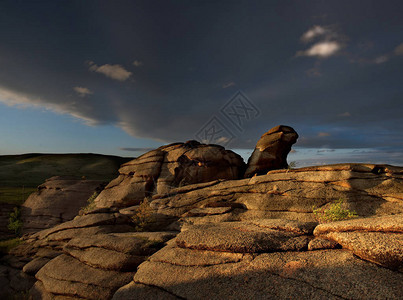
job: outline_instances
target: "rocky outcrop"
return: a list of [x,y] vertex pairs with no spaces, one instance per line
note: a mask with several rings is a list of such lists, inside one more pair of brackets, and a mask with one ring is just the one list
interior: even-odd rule
[[[151,206],[134,206],[122,208],[100,208],[53,227],[25,237],[24,243],[15,248],[7,259],[9,265],[0,281],[21,289],[32,286],[35,275],[36,281],[30,292],[34,299],[272,299],[298,298],[351,299],[376,298],[401,299],[403,295],[400,286],[403,279],[402,263],[403,168],[384,165],[356,164],[336,165],[271,171],[264,175],[242,180],[219,180],[182,186],[148,198]],[[326,207],[330,202],[344,197],[348,207],[361,215],[357,219],[318,225],[312,213],[312,206]],[[139,211],[151,218],[155,232],[133,232]]]
[[263,135],[258,142],[251,156],[248,161],[246,172],[244,173],[245,178],[251,177],[256,174],[261,175],[266,173],[271,170],[280,169],[285,169],[288,167],[287,160],[287,155],[291,150],[291,146],[296,142],[298,135],[294,129],[288,126],[280,125],[271,129]]
[[72,220],[24,237],[24,242],[12,250],[9,256],[3,257],[0,269],[0,280],[7,288],[1,296],[5,298],[28,290],[35,284],[30,293],[34,299],[52,299],[59,297],[69,297],[73,299],[110,299],[114,291],[131,280],[138,265],[163,246],[167,240],[171,239],[178,233],[174,232],[134,232],[134,225],[130,216],[111,211],[103,210],[76,217]]
[[106,184],[102,181],[90,180],[84,180],[69,176],[55,176],[50,178],[43,184],[38,187],[38,191],[31,194],[21,207],[21,216],[23,223],[23,233],[30,233],[45,229],[70,220],[74,218],[82,207],[88,205],[87,201],[94,192],[100,192]]
[[165,241],[174,237],[169,233],[123,233],[121,234],[100,234],[90,237],[89,236],[71,239],[65,246],[62,254],[48,263],[36,273],[37,281],[31,291],[31,295],[36,299],[52,298],[56,296],[64,296],[73,299],[110,299],[117,289],[131,281],[138,265],[144,261],[150,255],[162,247]]
[[155,195],[150,205],[160,214],[180,218],[182,223],[199,224],[212,222],[237,221],[264,218],[278,218],[290,220],[309,221],[314,221],[313,206],[327,208],[331,202],[341,198],[345,200],[347,208],[355,211],[361,216],[383,215],[403,213],[403,168],[384,165],[356,164],[341,164],[334,165],[311,167],[289,170],[280,170],[270,171],[266,175],[258,176],[249,179],[226,181],[216,181],[203,184],[191,185],[171,190],[169,194]]
[[[192,226],[188,227],[166,246],[140,265],[132,282],[117,290],[113,299],[196,299],[370,299],[401,299],[403,295],[401,285],[403,274],[395,270],[379,267],[375,264],[358,258],[349,249],[336,249],[332,243],[316,243],[315,251],[308,251],[307,245],[309,240],[319,240],[312,237],[313,224],[293,221],[262,219],[251,222],[234,222]],[[391,249],[397,249],[393,241],[389,240],[378,249],[387,257]],[[397,216],[393,219],[386,217],[384,221],[400,226],[402,216]],[[356,223],[371,223],[373,219],[356,219]],[[326,232],[320,224],[314,232]],[[325,226],[338,227],[336,222]],[[374,222],[381,223],[382,218]],[[379,226],[379,232],[383,232]]]
[[243,174],[244,168],[244,163],[242,158],[233,152],[217,145],[209,145],[201,144],[196,141],[189,141],[185,143],[178,143],[160,147],[143,155],[138,158],[127,163],[122,166],[119,171],[119,177],[108,184],[105,189],[97,198],[96,202],[97,208],[108,207],[126,207],[139,204],[146,197],[156,194],[167,193],[173,188],[191,184],[207,182],[219,179],[237,179]]

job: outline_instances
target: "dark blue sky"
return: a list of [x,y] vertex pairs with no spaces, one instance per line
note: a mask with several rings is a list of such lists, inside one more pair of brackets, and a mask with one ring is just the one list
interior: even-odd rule
[[[140,154],[142,148],[152,148],[165,143],[203,138],[233,148],[252,149],[261,134],[278,124],[291,125],[300,135],[296,149],[305,155],[312,149],[312,163],[320,156],[323,161],[333,162],[351,156],[350,160],[402,164],[403,44],[403,1],[1,1],[0,6],[0,154],[35,152],[93,152],[131,156]],[[221,133],[215,137],[204,135],[212,130]],[[242,98],[233,98],[240,90]]]

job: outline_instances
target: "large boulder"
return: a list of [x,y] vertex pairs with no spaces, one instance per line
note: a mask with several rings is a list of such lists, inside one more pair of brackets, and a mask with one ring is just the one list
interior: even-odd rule
[[217,179],[227,179],[231,180],[240,178],[243,173],[245,165],[242,158],[237,154],[218,145],[208,145],[202,144],[196,141],[189,141],[185,143],[177,143],[161,147],[151,151],[123,165],[119,170],[120,176],[112,181],[98,197],[96,201],[97,208],[110,207],[127,207],[139,204],[146,197],[155,194],[167,193],[173,188],[179,187],[191,184],[202,183],[216,180]]
[[85,180],[70,176],[55,176],[46,180],[46,182],[38,187],[38,191],[31,194],[21,207],[21,217],[24,225],[23,229],[24,233],[31,233],[39,231],[73,219],[78,213],[80,209],[88,204],[87,201],[94,192],[100,192],[107,183],[95,180]]
[[247,168],[244,177],[246,178],[251,177],[255,174],[261,175],[266,173],[271,170],[288,168],[287,159],[287,155],[291,150],[291,146],[296,142],[298,135],[294,129],[288,126],[278,125],[262,135],[255,148],[254,151],[248,161]]

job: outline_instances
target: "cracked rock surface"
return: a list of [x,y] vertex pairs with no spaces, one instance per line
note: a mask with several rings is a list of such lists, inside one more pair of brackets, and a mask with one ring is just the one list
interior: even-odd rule
[[[361,259],[341,241],[342,249],[334,249],[337,243],[322,236],[313,239],[312,233],[312,224],[293,221],[287,227],[279,221],[279,229],[269,229],[246,222],[233,222],[205,225],[189,226],[163,248],[154,254],[145,262],[140,265],[132,281],[116,291],[112,299],[158,299],[164,295],[169,299],[350,299],[401,299],[403,295],[401,284],[403,280],[403,273],[393,268],[381,268],[370,259]],[[307,234],[312,239],[318,241],[310,248],[310,252],[305,246],[299,249],[273,246],[274,240],[283,241],[285,234],[302,237]],[[380,248],[385,256],[390,249],[397,250],[395,239],[385,240],[385,242]],[[273,227],[277,220],[255,220],[254,224],[265,224],[269,227]],[[361,222],[367,224],[371,222],[371,218],[353,220],[357,223]],[[385,229],[392,224],[392,220],[385,217]],[[371,236],[363,236],[362,242],[371,243]],[[391,234],[378,227],[376,234]],[[323,225],[327,228],[336,227],[339,222]],[[306,232],[294,233],[299,228],[307,228]],[[257,233],[264,233],[261,238],[257,238]],[[354,237],[347,236],[346,240],[354,240]],[[398,221],[401,216],[397,216],[394,221]]]

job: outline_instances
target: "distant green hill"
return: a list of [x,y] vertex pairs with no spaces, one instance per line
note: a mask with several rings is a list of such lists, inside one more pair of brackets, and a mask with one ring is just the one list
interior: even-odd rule
[[37,186],[41,184],[48,178],[58,175],[70,175],[82,177],[85,176],[86,179],[101,180],[109,181],[117,177],[120,165],[132,159],[114,156],[95,154],[25,154],[21,155],[8,155],[0,156],[0,203],[3,202],[19,204],[23,202],[31,192],[35,190]]
[[120,165],[132,159],[115,156],[102,155],[98,154],[24,154],[22,155],[10,155],[0,156],[0,186],[15,187],[35,187],[42,183],[48,178],[57,175],[72,175],[81,177],[84,176],[88,179],[103,180],[109,181],[117,176]]

